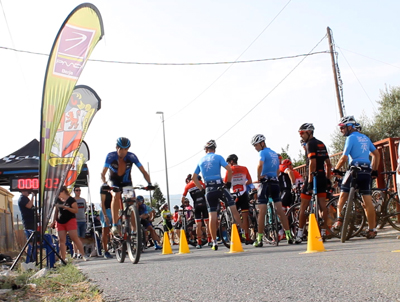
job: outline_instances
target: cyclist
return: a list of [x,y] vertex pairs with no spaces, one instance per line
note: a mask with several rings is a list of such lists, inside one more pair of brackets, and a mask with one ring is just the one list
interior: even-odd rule
[[[223,193],[232,212],[235,221],[241,225],[240,215],[237,210],[234,202],[228,190],[231,188],[232,170],[222,156],[215,154],[215,150],[217,146],[215,140],[210,140],[205,144],[204,148],[206,155],[199,161],[192,178],[198,189],[203,191],[203,188],[198,178],[198,174],[201,172],[203,176],[206,187],[206,192],[205,196],[206,198],[210,221],[209,220],[210,231],[213,243],[212,250],[218,250],[217,235],[217,223],[218,225],[217,209],[219,205],[219,199],[223,199]],[[220,170],[223,166],[228,172],[227,182],[224,184],[221,177]],[[222,191],[217,189],[222,185],[225,187]]]
[[[249,222],[248,218],[249,206],[249,195],[247,189],[248,185],[252,184],[252,180],[248,170],[245,166],[238,166],[238,157],[234,154],[230,154],[226,160],[226,161],[230,166],[232,170],[232,192],[236,192],[240,194],[236,197],[236,206],[239,211],[240,208],[242,219],[243,227],[245,239],[245,245],[252,244],[254,242],[250,239],[249,230]],[[227,182],[228,173],[227,171],[223,182]]]
[[186,199],[187,193],[189,193],[191,197],[194,202],[194,215],[196,226],[197,243],[196,248],[199,249],[202,247],[202,221],[203,219],[206,227],[207,240],[209,245],[212,245],[211,239],[211,235],[209,229],[209,217],[204,193],[205,185],[202,181],[201,177],[199,174],[198,179],[203,189],[199,190],[193,180],[191,180],[192,176],[193,175],[189,174],[186,180],[186,184],[182,198],[182,204]]
[[290,207],[292,205],[293,201],[292,189],[296,189],[296,179],[292,165],[292,163],[289,159],[285,159],[279,166],[279,174],[278,178],[280,187],[282,204],[285,209]]
[[160,206],[161,216],[163,220],[163,224],[164,232],[167,232],[171,243],[174,243],[173,237],[174,229],[172,225],[172,216],[170,211],[169,210],[167,201]]
[[157,244],[161,241],[159,237],[156,233],[149,219],[150,217],[146,204],[144,204],[144,200],[143,196],[139,195],[136,199],[137,201],[137,205],[141,223],[144,229],[150,232],[150,235],[154,242],[155,246],[155,250],[160,250],[163,248]]
[[[180,234],[181,222],[181,218],[179,212],[179,207],[180,206],[176,205],[174,207],[173,222],[174,222],[173,226],[175,231],[175,235],[180,241]],[[175,242],[174,243],[175,245]]]
[[318,140],[314,137],[314,131],[315,129],[312,123],[303,123],[299,129],[299,134],[305,144],[306,160],[306,176],[301,195],[301,202],[299,216],[299,227],[296,235],[295,244],[301,244],[303,236],[303,229],[306,222],[306,216],[305,212],[311,200],[313,192],[313,172],[317,172],[316,178],[317,182],[317,197],[319,206],[322,212],[323,220],[323,225],[321,228],[321,235],[324,240],[326,237],[327,221],[328,215],[326,208],[327,184],[330,183],[331,173],[331,164],[326,146],[322,141]]
[[[113,189],[113,196],[111,204],[112,220],[112,226],[111,230],[114,235],[118,235],[118,230],[117,228],[119,215],[118,214],[120,207],[121,191],[124,186],[132,186],[131,173],[132,166],[134,163],[141,172],[148,183],[148,188],[152,187],[150,177],[138,159],[136,155],[128,151],[131,145],[129,138],[121,137],[116,140],[116,151],[108,153],[101,175],[102,182],[106,185],[106,174],[109,170],[109,184]],[[131,219],[134,219],[133,215]]]
[[279,169],[279,161],[278,154],[266,146],[265,141],[265,137],[261,134],[257,134],[252,139],[251,143],[259,154],[259,161],[257,169],[257,180],[261,183],[258,189],[257,206],[259,211],[258,222],[258,232],[257,239],[254,243],[254,247],[262,247],[263,243],[262,241],[265,224],[265,217],[267,209],[267,204],[270,198],[273,200],[276,211],[284,228],[288,244],[294,244],[290,233],[288,220],[282,208],[282,204],[280,197],[279,183],[277,177]]
[[103,185],[100,189],[101,200],[100,211],[100,218],[102,229],[102,244],[104,251],[104,258],[107,259],[112,258],[108,250],[109,232],[109,227],[112,223],[111,206],[112,196],[110,192],[106,190],[104,190]]
[[[349,166],[356,166],[362,169],[358,172],[357,181],[358,187],[364,203],[364,208],[368,221],[369,229],[366,236],[369,240],[375,238],[377,234],[376,227],[376,215],[374,206],[372,202],[371,191],[371,177],[377,177],[378,175],[377,169],[378,169],[380,158],[379,152],[375,147],[367,136],[359,132],[355,128],[357,124],[353,116],[346,116],[341,119],[339,123],[340,131],[346,138],[343,154],[336,165],[333,171],[335,175],[343,165],[349,160]],[[340,229],[343,219],[340,215],[344,204],[347,199],[350,190],[350,186],[352,178],[349,171],[347,171],[341,186],[341,191],[337,207],[338,219],[334,226],[335,229]],[[372,162],[370,161],[369,156],[372,155]]]

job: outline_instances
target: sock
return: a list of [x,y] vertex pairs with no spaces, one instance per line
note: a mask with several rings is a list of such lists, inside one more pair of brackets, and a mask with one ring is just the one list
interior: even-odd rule
[[246,240],[250,240],[249,233],[246,233],[245,236]]
[[207,237],[207,239],[208,243],[212,242],[212,238],[211,237]]
[[213,243],[213,245],[218,245],[217,240],[214,240]]
[[260,242],[262,241],[263,234],[262,233],[258,233],[258,236],[257,241]]
[[287,239],[291,239],[292,238],[290,230],[285,230],[286,237]]
[[302,237],[303,235],[303,229],[298,229],[297,233],[297,237]]
[[326,229],[321,229],[321,236],[325,236],[326,234]]
[[117,224],[113,223],[112,226],[119,226]]
[[198,238],[197,241],[200,246],[202,244],[202,240]]

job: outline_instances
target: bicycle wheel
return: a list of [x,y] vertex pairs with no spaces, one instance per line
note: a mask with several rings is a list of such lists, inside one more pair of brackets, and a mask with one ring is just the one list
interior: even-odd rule
[[195,234],[193,226],[194,226],[194,220],[190,220],[192,221],[189,221],[186,227],[186,236],[188,244],[193,245],[191,246],[196,246],[197,244],[196,238],[196,234]]
[[352,231],[350,238],[357,236],[360,234],[364,227],[367,219],[365,213],[364,209],[362,205],[363,203],[360,197],[358,197],[354,199],[353,209],[352,226],[353,226]]
[[119,263],[123,263],[125,259],[126,255],[127,248],[125,240],[114,238],[114,242],[113,246],[115,251],[116,258]]
[[163,229],[159,228],[160,227],[155,227],[154,229],[156,234],[157,234],[160,239],[161,240],[157,243],[161,246],[163,245],[164,232]]
[[297,233],[299,226],[299,219],[300,207],[300,203],[295,203],[297,204],[292,205],[287,212],[286,215],[288,219],[289,224],[289,228],[291,232],[292,238],[296,238]]
[[372,201],[376,212],[376,228],[381,229],[383,228],[386,223],[386,218],[387,220],[386,213],[384,208],[385,198],[385,193],[379,190],[375,190],[374,192],[373,190],[371,197],[372,197]]
[[277,246],[279,245],[278,228],[278,221],[274,206],[272,202],[268,203],[269,210],[266,215],[267,219],[266,224],[264,230],[264,236],[267,242],[272,245]]
[[345,208],[344,210],[345,212],[342,226],[341,231],[341,242],[344,243],[348,238],[351,234],[352,230],[352,223],[351,219],[353,215],[353,206],[355,193],[355,189],[352,187],[350,190],[348,197],[347,203],[345,204]]
[[230,241],[231,237],[232,223],[230,217],[229,213],[228,215],[228,210],[225,210],[222,214],[221,216],[219,228],[220,233],[223,244],[229,249],[230,249]]
[[340,239],[341,238],[341,234],[340,230],[337,230],[333,228],[333,226],[337,220],[337,205],[339,198],[340,197],[335,197],[331,199],[330,199],[327,205],[328,218],[327,219],[327,225],[333,236]]
[[394,198],[390,198],[387,203],[385,209],[385,211],[388,223],[395,229],[399,231],[400,231],[400,203]]
[[142,230],[138,210],[135,204],[130,206],[128,211],[130,212],[130,216],[132,216],[127,218],[133,220],[137,229],[132,232],[130,227],[130,223],[128,220],[127,223],[128,228],[129,231],[127,235],[126,243],[130,260],[133,264],[137,264],[139,261],[141,253],[143,247]]

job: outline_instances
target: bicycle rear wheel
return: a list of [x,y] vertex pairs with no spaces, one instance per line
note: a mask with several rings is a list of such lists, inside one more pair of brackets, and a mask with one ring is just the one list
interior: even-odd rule
[[156,234],[157,234],[160,239],[161,240],[157,243],[161,246],[163,245],[164,233],[163,229],[159,228],[160,227],[155,227],[154,229]]
[[113,245],[114,247],[116,258],[119,263],[123,263],[125,259],[126,255],[127,248],[126,243],[123,239],[120,240],[116,238],[112,239],[115,240]]
[[388,223],[395,229],[399,231],[400,231],[400,203],[394,198],[389,198],[388,203],[387,202],[385,211]]
[[229,249],[230,249],[230,243],[232,226],[232,222],[229,212],[228,214],[228,210],[227,210],[223,212],[221,217],[220,222],[219,228],[221,239],[224,245]]
[[345,213],[341,230],[341,242],[343,243],[347,240],[348,240],[351,235],[353,227],[352,225],[353,207],[355,191],[355,190],[352,186],[349,193],[347,202],[345,206]]
[[265,238],[269,244],[276,246],[280,245],[279,244],[278,229],[278,221],[274,206],[272,202],[268,203],[269,210],[266,215],[267,219],[266,226],[265,224],[264,230],[264,234]]
[[142,230],[138,210],[135,204],[129,207],[130,217],[131,221],[135,224],[136,228],[132,233],[129,220],[127,222],[127,226],[129,231],[127,235],[126,243],[130,260],[133,264],[137,264],[139,261],[141,253],[143,247]]
[[299,219],[300,207],[300,203],[295,203],[297,204],[292,205],[287,212],[286,215],[288,219],[289,224],[289,228],[291,232],[292,238],[296,238],[297,233],[299,226]]

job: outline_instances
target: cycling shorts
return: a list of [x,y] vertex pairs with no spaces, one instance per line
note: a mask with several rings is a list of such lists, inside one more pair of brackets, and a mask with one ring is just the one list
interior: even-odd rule
[[117,192],[122,192],[122,188],[125,187],[129,186],[133,186],[132,183],[133,182],[122,182],[119,180],[113,179],[115,180],[111,179],[108,182],[109,186],[112,188],[117,188],[120,190]]
[[109,219],[109,223],[110,223],[108,226],[106,223],[103,211],[102,210],[101,208],[100,210],[100,219],[102,228],[109,227],[111,225],[112,225],[112,218],[111,209],[106,209],[106,214]]
[[206,200],[209,213],[210,212],[216,212],[219,206],[219,199],[223,200],[225,195],[225,198],[228,206],[232,206],[236,205],[232,197],[227,189],[218,190],[218,188],[222,185],[215,182],[211,181],[206,183]]
[[243,212],[248,212],[249,208],[249,196],[247,192],[247,191],[243,194],[241,195],[236,198],[236,205],[237,209],[242,211]]
[[281,201],[280,196],[280,192],[279,181],[277,180],[272,180],[272,179],[262,183],[259,185],[257,195],[258,198],[257,203],[260,204],[267,204],[269,198],[273,198],[272,199],[274,203],[279,202]]
[[[317,197],[325,197],[326,199],[327,193],[326,195],[327,187],[327,179],[325,175],[325,172],[319,172],[316,177],[317,183]],[[308,179],[306,179],[304,183],[304,185],[302,189],[301,196],[302,199],[311,200],[311,198],[313,193],[311,191],[311,193],[307,190],[308,184]]]
[[150,221],[147,219],[145,219],[141,218],[140,221],[142,226],[146,229],[150,226],[152,225]]
[[173,227],[171,221],[166,221],[164,225],[163,224],[164,232],[166,232],[173,231]]
[[[360,194],[365,195],[371,195],[371,169],[363,169],[360,171],[358,171],[357,176],[357,184],[359,191]],[[343,178],[341,188],[341,192],[349,193],[350,189],[352,178],[350,171],[349,172],[348,170]]]
[[176,222],[174,226],[173,224],[173,228],[175,229],[179,229],[177,230],[181,229],[182,225],[182,222]]
[[194,210],[194,215],[196,223],[199,220],[204,219],[208,219],[209,217],[207,207],[204,203],[204,205],[196,205],[196,206]]
[[291,190],[283,190],[280,195],[282,203],[282,206],[286,207],[290,207],[293,203],[294,200],[293,195],[291,192]]

